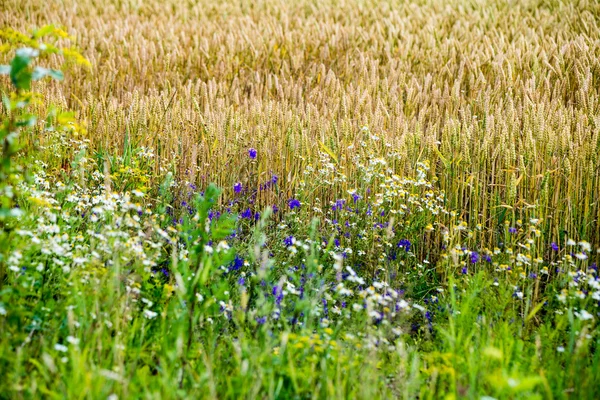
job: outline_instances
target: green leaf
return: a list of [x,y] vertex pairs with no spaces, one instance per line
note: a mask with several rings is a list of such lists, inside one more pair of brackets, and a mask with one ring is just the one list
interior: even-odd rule
[[12,110],[10,98],[4,94],[2,96],[2,102],[5,109],[6,110]]
[[22,118],[23,119],[17,121],[17,126],[22,127],[33,127],[37,122],[37,117],[34,115],[27,115]]
[[535,315],[544,305],[544,302],[546,301],[541,301],[538,305],[537,304],[531,312],[530,312],[526,318],[526,322],[527,322],[532,319]]
[[37,50],[29,48],[21,48],[16,51],[16,54],[11,63],[10,77],[13,84],[17,89],[22,89],[29,90],[31,85],[31,79],[32,75],[28,68],[33,58],[40,54]]
[[50,25],[46,25],[41,28],[37,30],[33,33],[33,37],[37,39],[52,33],[55,31],[55,26],[51,24]]
[[32,76],[32,80],[38,80],[48,76],[56,80],[63,80],[64,78],[62,71],[50,69],[38,66],[34,70]]

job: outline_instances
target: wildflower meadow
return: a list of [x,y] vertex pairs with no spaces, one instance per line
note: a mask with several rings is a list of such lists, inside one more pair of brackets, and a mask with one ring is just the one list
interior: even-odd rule
[[598,399],[600,392],[600,4],[592,0],[294,0],[105,0],[0,0],[0,399],[517,399]]

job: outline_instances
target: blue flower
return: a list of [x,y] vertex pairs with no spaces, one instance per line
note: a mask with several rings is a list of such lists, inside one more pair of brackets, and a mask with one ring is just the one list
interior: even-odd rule
[[286,237],[283,242],[284,242],[285,245],[288,246],[288,247],[293,245],[295,241],[295,239],[294,237],[290,235],[291,236]]
[[240,214],[241,218],[246,219],[250,219],[252,216],[252,212],[249,208],[247,209]]
[[410,251],[411,243],[408,239],[403,239],[399,241],[397,245],[398,248],[402,248],[406,251]]
[[474,264],[478,262],[480,258],[478,253],[474,251],[470,253],[470,262]]
[[229,264],[229,271],[236,271],[240,269],[244,264],[244,259],[236,255],[234,260]]
[[514,227],[510,227],[509,229],[509,233],[513,234],[517,233],[517,229]]
[[428,321],[431,322],[433,317],[431,313],[429,312],[431,311],[426,311],[425,316]]
[[288,202],[289,207],[292,211],[293,210],[296,208],[300,208],[301,204],[299,200],[295,199],[290,199]]
[[278,306],[280,305],[282,300],[283,300],[283,293],[281,289],[277,286],[274,286],[272,290],[272,293],[275,298],[275,301]]
[[272,179],[271,180],[272,184],[276,184],[278,181],[278,176],[276,175],[272,175]]
[[251,148],[248,150],[248,154],[251,159],[255,159],[257,156],[257,150],[253,148]]
[[559,249],[558,245],[554,242],[552,242],[551,245],[551,249],[555,251],[558,251]]
[[235,193],[241,193],[242,189],[242,184],[243,183],[239,182],[235,184],[234,184],[233,188]]

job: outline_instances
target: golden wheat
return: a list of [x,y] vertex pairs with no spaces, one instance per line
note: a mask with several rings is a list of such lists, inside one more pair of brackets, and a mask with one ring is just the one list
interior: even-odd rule
[[494,1],[424,0],[415,2],[363,0],[285,1],[273,0],[227,2],[163,0],[96,1],[92,0],[4,0],[0,6],[0,25],[23,30],[49,23],[62,24],[75,38],[92,65],[91,72],[79,71],[64,85],[49,85],[43,90],[51,100],[76,110],[87,125],[93,148],[120,152],[126,140],[153,148],[164,163],[173,162],[180,177],[194,183],[210,180],[229,189],[242,171],[241,155],[251,146],[259,151],[258,174],[275,173],[282,177],[281,189],[290,194],[297,187],[305,167],[316,159],[324,147],[335,154],[348,177],[355,173],[350,145],[360,143],[362,125],[384,138],[402,155],[403,165],[394,165],[398,172],[413,167],[418,160],[429,159],[451,206],[463,211],[465,218],[495,230],[498,212],[517,206],[540,205],[542,214],[559,222],[550,226],[593,240],[599,239],[600,125],[598,94],[600,85],[600,4],[593,1],[529,0],[525,1]]

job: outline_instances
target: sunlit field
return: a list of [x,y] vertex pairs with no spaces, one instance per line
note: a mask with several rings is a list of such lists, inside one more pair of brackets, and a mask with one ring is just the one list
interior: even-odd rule
[[0,282],[0,399],[74,398],[99,399],[277,398],[454,399],[600,398],[600,279],[597,266],[600,258],[600,4],[594,1],[390,0],[226,0],[4,0],[0,2]]

